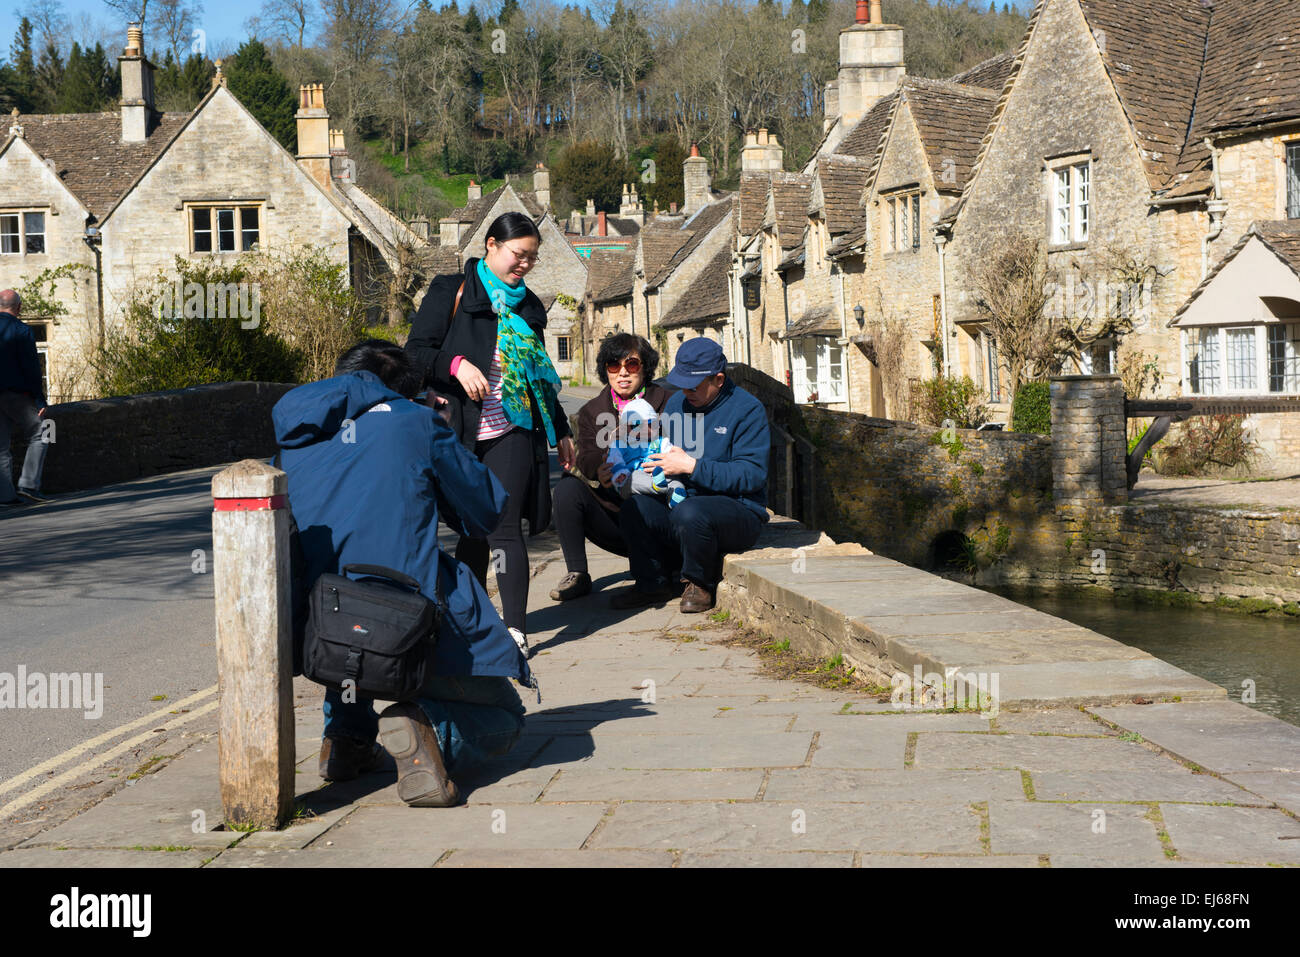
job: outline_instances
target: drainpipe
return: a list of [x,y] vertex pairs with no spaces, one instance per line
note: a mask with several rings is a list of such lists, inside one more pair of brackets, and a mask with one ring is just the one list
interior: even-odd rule
[[850,353],[847,330],[847,304],[845,294],[845,277],[843,268],[837,269],[839,280],[841,323],[841,343],[844,380],[848,412],[853,413],[851,369]]
[[[785,273],[779,273],[782,284],[782,291],[785,320],[785,328],[787,332],[790,326],[790,317],[788,291],[788,281]],[[787,336],[786,341],[788,385],[793,389],[793,370],[792,345],[791,341]]]
[[1209,245],[1217,240],[1224,230],[1224,221],[1228,208],[1228,203],[1223,199],[1222,186],[1219,167],[1219,151],[1214,145],[1212,140],[1207,137],[1204,142],[1211,155],[1214,198],[1206,202],[1206,208],[1210,219],[1209,230],[1202,240],[1202,281],[1207,277],[1210,269],[1209,258]]
[[942,340],[943,369],[945,377],[951,377],[951,369],[948,320],[946,298],[946,261],[945,252],[949,237],[939,230],[935,231],[935,244],[938,252],[940,281],[940,333]]
[[104,343],[105,331],[103,287],[102,251],[101,247],[102,237],[99,227],[88,225],[85,229],[83,240],[93,253],[95,258],[98,327],[98,339],[100,346]]

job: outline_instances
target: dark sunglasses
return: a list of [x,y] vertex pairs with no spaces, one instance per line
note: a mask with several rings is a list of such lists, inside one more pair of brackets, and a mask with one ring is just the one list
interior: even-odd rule
[[642,366],[641,359],[636,356],[631,356],[620,361],[616,360],[608,362],[606,367],[609,374],[616,374],[620,369],[624,369],[630,373],[636,373],[640,371]]

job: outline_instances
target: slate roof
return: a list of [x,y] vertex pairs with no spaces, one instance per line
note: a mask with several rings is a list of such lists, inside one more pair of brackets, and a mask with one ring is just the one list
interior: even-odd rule
[[658,274],[680,248],[691,238],[691,234],[681,228],[681,222],[656,220],[644,226],[639,235],[643,270],[647,279]]
[[778,236],[782,248],[787,250],[802,244],[807,221],[808,202],[811,194],[812,176],[795,173],[775,173],[773,177],[771,188],[775,211]]
[[704,207],[682,224],[681,231],[688,237],[652,275],[647,265],[646,274],[647,278],[646,285],[650,290],[659,287],[683,261],[694,252],[710,233],[723,222],[734,206],[734,198],[730,196]]
[[731,261],[729,248],[723,247],[704,268],[658,325],[662,330],[705,323],[718,319],[726,319],[730,313],[729,276]]
[[443,246],[435,240],[432,244],[430,256],[431,262],[432,275],[441,275],[458,273],[463,271],[458,250],[453,246]]
[[815,336],[839,336],[842,330],[839,322],[835,317],[833,304],[821,304],[807,308],[800,318],[779,334],[779,338],[784,340]]
[[631,250],[602,249],[597,248],[593,250],[588,264],[587,289],[591,293],[595,303],[616,301],[631,296],[634,286],[635,251]]
[[19,115],[18,123],[24,130],[23,138],[43,158],[53,161],[56,174],[98,220],[102,218],[179,132],[191,114],[176,112],[162,114],[157,125],[142,144],[121,142],[122,120],[120,111],[111,113]]
[[860,157],[832,156],[818,158],[816,166],[816,177],[821,187],[824,215],[830,236],[837,236],[853,230],[863,218],[862,195],[871,170],[871,162]]
[[845,137],[836,148],[835,153],[871,159],[875,157],[882,138],[888,127],[894,108],[898,101],[898,93],[894,92],[880,99]]
[[903,81],[903,96],[909,107],[926,151],[936,187],[942,191],[959,192],[969,180],[999,95],[985,89],[943,81],[908,78]]
[[771,180],[771,173],[766,171],[749,171],[741,173],[738,195],[738,211],[737,224],[739,232],[747,237],[760,230],[765,213],[767,193]]
[[966,71],[951,78],[951,82],[988,89],[996,93],[1000,93],[1012,71],[1016,54],[1009,52],[985,61]]

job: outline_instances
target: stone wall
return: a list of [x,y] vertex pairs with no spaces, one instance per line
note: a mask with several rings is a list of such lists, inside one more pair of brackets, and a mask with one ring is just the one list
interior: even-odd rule
[[[52,405],[46,417],[54,422],[53,441],[45,462],[42,490],[55,495],[170,472],[212,466],[248,458],[269,458],[277,451],[269,412],[277,400],[295,386],[288,384],[239,382],[208,385],[170,391]],[[12,449],[17,470],[21,468],[23,448],[16,441]]]
[[987,585],[1015,582],[1043,587],[1080,586],[1171,591],[1208,602],[1220,597],[1300,602],[1300,511],[1126,504],[1121,390],[1116,377],[1064,377],[1052,382],[1054,437],[942,429],[794,405],[787,390],[764,375],[736,366],[731,375],[763,401],[774,421],[794,438],[790,463],[785,442],[774,429],[769,505],[842,542],[857,542],[886,557]]

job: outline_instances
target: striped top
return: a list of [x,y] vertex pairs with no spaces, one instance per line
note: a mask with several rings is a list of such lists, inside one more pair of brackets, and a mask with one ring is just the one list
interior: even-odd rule
[[495,349],[488,374],[488,394],[483,398],[477,440],[482,441],[495,438],[504,434],[516,426],[508,420],[501,402],[502,389],[501,356],[499,347]]

